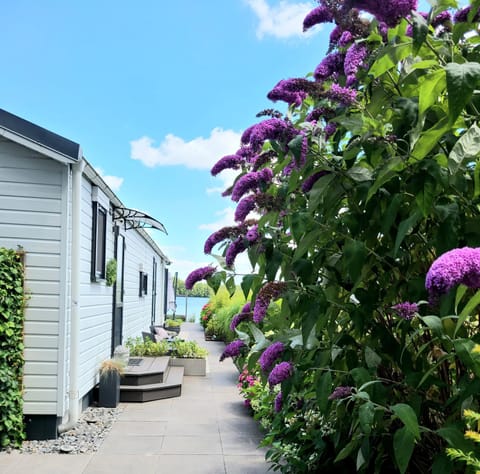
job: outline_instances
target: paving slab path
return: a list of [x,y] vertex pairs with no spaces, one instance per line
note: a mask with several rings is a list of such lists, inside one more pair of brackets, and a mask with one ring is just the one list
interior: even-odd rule
[[199,324],[183,323],[180,337],[189,340],[196,340],[209,351],[206,376],[185,376],[181,397],[142,403],[122,403],[123,410],[96,453],[78,455],[62,454],[1,454],[0,459],[0,474],[105,474],[109,473],[122,474],[263,474],[268,472],[269,464],[264,460],[265,449],[257,447],[262,437],[257,422],[250,417],[236,388],[238,372],[230,359],[219,363],[219,357],[224,347],[224,342],[204,341],[203,330]]

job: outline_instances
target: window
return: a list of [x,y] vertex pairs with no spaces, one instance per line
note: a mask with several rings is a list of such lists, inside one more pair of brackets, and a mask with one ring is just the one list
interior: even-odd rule
[[91,281],[97,281],[105,278],[106,256],[106,237],[107,211],[98,202],[94,201],[92,204],[92,214],[93,218],[92,227],[92,249],[91,272]]
[[148,281],[148,274],[143,272],[144,271],[140,271],[139,274],[139,296],[143,296],[147,295]]

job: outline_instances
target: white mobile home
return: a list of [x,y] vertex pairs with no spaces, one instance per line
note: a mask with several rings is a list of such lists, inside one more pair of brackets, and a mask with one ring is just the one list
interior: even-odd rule
[[[25,254],[25,287],[29,298],[26,309],[24,335],[25,349],[24,394],[24,412],[27,425],[27,438],[56,437],[58,429],[64,429],[78,418],[78,414],[91,401],[92,391],[98,380],[98,367],[101,361],[111,356],[114,348],[131,336],[137,336],[151,324],[163,322],[166,302],[166,267],[170,262],[142,227],[150,227],[165,230],[160,222],[141,212],[126,208],[85,159],[78,144],[0,109],[0,246],[23,250]],[[116,281],[111,287],[107,283],[107,263],[114,259],[116,263]]]

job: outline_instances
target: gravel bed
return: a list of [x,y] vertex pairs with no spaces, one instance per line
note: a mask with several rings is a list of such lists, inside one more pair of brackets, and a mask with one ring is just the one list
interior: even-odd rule
[[21,448],[9,450],[5,452],[14,452],[34,454],[50,454],[54,453],[67,454],[82,454],[96,452],[102,442],[105,436],[110,430],[114,422],[122,411],[122,407],[110,408],[88,407],[80,416],[75,428],[61,434],[57,439],[24,441]]

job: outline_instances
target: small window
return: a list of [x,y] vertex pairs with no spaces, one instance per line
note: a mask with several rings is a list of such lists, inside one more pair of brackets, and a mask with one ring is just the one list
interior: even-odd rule
[[139,296],[143,296],[147,295],[148,291],[147,292],[148,286],[148,274],[140,270],[139,275]]
[[91,272],[91,281],[97,281],[105,278],[106,258],[106,237],[107,211],[98,202],[94,201],[92,204],[92,214],[93,218],[92,227],[92,249]]

